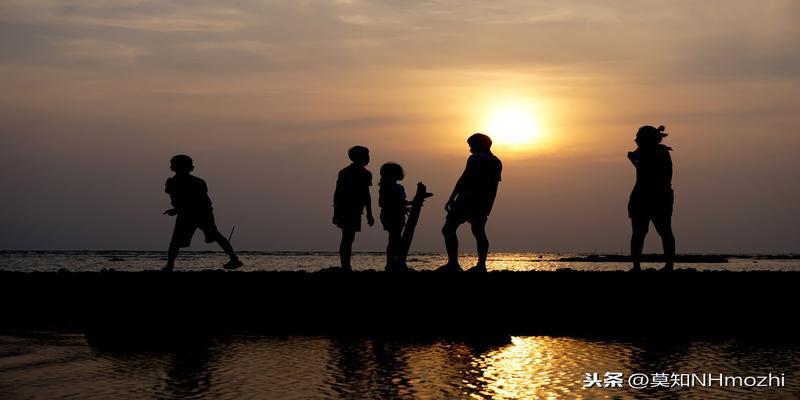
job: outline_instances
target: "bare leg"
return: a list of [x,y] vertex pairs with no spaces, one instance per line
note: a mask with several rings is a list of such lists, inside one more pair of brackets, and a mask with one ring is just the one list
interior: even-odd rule
[[674,269],[675,241],[671,226],[671,216],[654,217],[653,222],[657,232],[661,236],[664,253],[666,260],[663,270],[670,271]]
[[401,242],[401,235],[400,230],[389,231],[389,237],[386,251],[387,255],[386,270],[394,269],[400,267],[405,267],[398,264],[398,258],[400,250]]
[[218,245],[222,248],[229,257],[231,261],[235,261],[239,259],[235,252],[227,238],[226,238],[220,233],[215,240]]
[[174,268],[174,264],[177,257],[179,251],[179,247],[171,242],[168,249],[168,254],[167,263],[163,270],[166,271],[172,271]]
[[340,254],[340,261],[342,269],[348,271],[352,270],[351,261],[352,245],[354,241],[355,235],[355,231],[342,229],[342,236],[339,250]]
[[386,259],[385,270],[389,270],[393,267],[394,263],[393,245],[392,241],[392,237],[391,233],[390,233],[386,249]]
[[225,252],[228,255],[229,259],[228,263],[224,264],[223,268],[227,270],[232,270],[237,269],[244,264],[240,261],[228,239],[223,236],[219,231],[214,237],[214,242],[216,242]]
[[459,246],[457,234],[457,229],[460,224],[457,223],[450,219],[447,219],[445,224],[442,229],[442,233],[444,237],[447,251],[448,259],[447,265],[454,266],[458,266],[458,246]]
[[645,238],[648,231],[650,222],[649,218],[636,217],[631,219],[632,227],[632,233],[630,245],[631,247],[631,254],[633,261],[632,271],[637,271],[641,269],[640,262],[641,264],[641,257]]
[[489,242],[485,231],[485,227],[486,221],[484,220],[482,221],[476,221],[471,224],[471,229],[474,236],[476,240],[478,257],[478,261],[476,265],[479,269],[486,269],[486,261],[488,256]]

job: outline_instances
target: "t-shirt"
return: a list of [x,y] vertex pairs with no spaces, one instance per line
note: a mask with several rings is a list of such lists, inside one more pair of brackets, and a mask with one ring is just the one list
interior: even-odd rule
[[636,168],[636,182],[634,190],[648,192],[661,192],[670,190],[673,171],[672,161],[669,152],[671,148],[662,144],[640,147],[630,154],[631,159],[635,162]]
[[208,194],[206,182],[202,179],[192,175],[176,175],[167,179],[165,183],[165,190],[170,196],[172,206],[180,213],[210,212],[213,209],[211,200]]
[[475,153],[469,157],[464,171],[460,179],[460,186],[456,202],[462,208],[474,213],[488,215],[490,212],[494,202],[499,182],[501,181],[502,163],[497,157],[490,153]]
[[401,184],[395,182],[393,183],[383,183],[380,185],[379,196],[379,205],[381,209],[381,215],[389,215],[393,216],[398,215],[404,215],[406,207],[406,194],[404,188]]
[[367,200],[369,196],[369,188],[372,184],[372,173],[363,167],[355,164],[351,164],[343,169],[339,172],[334,195],[333,205],[335,210],[345,212],[352,212],[361,214],[364,208],[367,204]]

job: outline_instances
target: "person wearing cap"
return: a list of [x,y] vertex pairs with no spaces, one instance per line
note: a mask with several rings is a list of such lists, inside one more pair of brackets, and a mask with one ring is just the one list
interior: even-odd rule
[[502,163],[491,151],[492,142],[489,136],[477,132],[467,139],[471,154],[467,161],[466,168],[458,180],[450,197],[445,206],[447,213],[446,221],[442,229],[448,256],[448,262],[437,271],[450,272],[462,271],[458,259],[458,243],[457,230],[460,225],[469,222],[477,243],[478,261],[476,265],[468,271],[485,272],[488,253],[489,243],[485,230],[487,221],[497,194],[498,185],[501,180]]
[[177,216],[168,252],[167,264],[162,271],[171,272],[174,268],[174,264],[180,248],[190,246],[194,232],[199,228],[204,234],[206,243],[216,242],[230,258],[229,262],[222,266],[226,269],[235,269],[243,265],[234,251],[229,241],[219,231],[215,223],[212,204],[209,196],[206,182],[202,179],[190,174],[194,170],[193,161],[189,156],[180,154],[170,158],[170,169],[176,174],[166,180],[165,191],[170,196],[172,208],[163,213],[170,216]]
[[645,237],[651,220],[662,241],[666,262],[661,271],[672,271],[673,267],[675,251],[675,240],[671,226],[671,218],[673,210],[674,195],[672,187],[673,164],[670,155],[672,148],[660,143],[666,135],[664,126],[655,127],[647,125],[641,127],[637,132],[635,141],[638,147],[635,151],[629,152],[627,156],[636,169],[636,181],[628,202],[628,213],[632,223],[631,252],[633,264],[631,271],[641,271],[640,266]]

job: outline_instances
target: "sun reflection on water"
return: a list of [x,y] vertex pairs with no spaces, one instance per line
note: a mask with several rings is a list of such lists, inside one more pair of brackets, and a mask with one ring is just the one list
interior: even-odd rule
[[[477,380],[487,383],[480,398],[505,399],[533,398],[542,399],[552,399],[568,397],[582,398],[575,390],[580,387],[580,375],[576,374],[580,367],[575,359],[567,356],[576,352],[588,353],[590,349],[581,349],[582,345],[559,339],[536,337],[521,338],[514,337],[511,344],[485,354],[478,359],[481,366]],[[563,347],[570,347],[569,351],[564,351]]]
[[[440,340],[416,342],[363,338],[292,337],[284,338],[245,336],[187,342],[153,349],[141,348],[125,343],[93,343],[78,335],[43,335],[35,337],[0,336],[0,393],[7,392],[7,398],[48,398],[57,393],[64,397],[100,400],[119,396],[120,392],[133,399],[168,398],[229,399],[258,398],[527,399],[590,399],[601,398],[632,399],[644,397],[660,399],[738,398],[778,399],[798,397],[800,378],[796,366],[800,356],[800,347],[760,346],[732,341],[713,342],[633,343],[558,337],[514,337],[506,344]],[[762,388],[758,392],[727,388],[661,388],[650,391],[638,391],[628,388],[583,388],[583,378],[589,372],[619,371],[628,374],[635,372],[718,372],[746,374],[765,371],[765,367],[774,372],[786,372],[787,388]]]

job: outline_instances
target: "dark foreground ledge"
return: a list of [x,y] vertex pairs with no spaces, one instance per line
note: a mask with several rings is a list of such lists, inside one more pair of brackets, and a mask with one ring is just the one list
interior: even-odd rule
[[0,331],[55,329],[94,333],[119,333],[139,335],[258,332],[276,334],[408,335],[412,336],[477,335],[577,335],[593,337],[746,337],[795,342],[800,331],[795,322],[800,272],[700,272],[679,270],[669,274],[650,271],[634,274],[623,272],[494,272],[483,274],[419,272],[402,274],[378,272],[341,273],[337,272],[232,272],[216,271],[164,273],[158,272],[69,272],[25,273],[0,271]]

